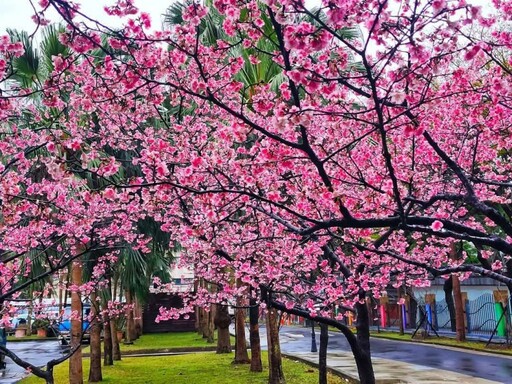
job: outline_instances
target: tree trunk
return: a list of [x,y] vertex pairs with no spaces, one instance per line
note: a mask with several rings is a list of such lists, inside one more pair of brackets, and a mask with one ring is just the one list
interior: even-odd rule
[[205,316],[207,321],[205,331],[206,329],[206,334],[205,334],[207,341],[207,343],[214,343],[215,341],[214,335],[215,333],[215,326],[214,322],[216,309],[216,305],[212,304],[210,307],[210,311],[206,314],[208,316]]
[[459,279],[457,275],[452,275],[453,287],[454,302],[455,306],[456,340],[460,342],[464,342],[466,337],[465,332],[464,309],[463,299],[462,301],[462,296]]
[[200,312],[199,314],[200,308],[197,306],[196,305],[194,309],[195,315],[195,321],[194,326],[196,331],[198,335],[202,335],[202,332],[200,322]]
[[64,307],[63,298],[63,288],[62,288],[64,284],[64,274],[62,270],[59,272],[58,295],[58,300],[59,320],[62,320],[60,319],[60,315],[62,312]]
[[[399,333],[400,335],[404,335],[404,329],[403,320],[402,309],[402,305],[398,304],[399,329]],[[399,286],[397,289],[397,297],[398,303],[401,298],[401,289]]]
[[[103,319],[104,343],[104,360],[103,362],[104,366],[109,366],[113,365],[113,344],[111,328],[110,323],[110,315],[108,315],[108,299],[103,298],[101,302],[106,315],[105,319]],[[111,296],[111,288],[112,284],[110,276],[108,279],[108,289],[107,289],[109,299]]]
[[142,306],[139,299],[135,297],[134,302],[134,333],[135,339],[138,339],[142,334],[143,325],[142,314],[143,311]]
[[96,294],[92,292],[91,299],[91,303],[92,319],[90,325],[90,356],[89,383],[96,383],[102,381],[101,351],[101,332],[99,318],[98,302],[96,300]]
[[353,354],[356,361],[359,376],[361,384],[375,384],[375,377],[371,359],[370,344],[369,317],[366,303],[357,303],[355,307],[357,312],[357,323],[356,327],[357,331],[357,340],[359,348],[358,352]]
[[234,364],[246,364],[250,363],[250,361],[247,350],[247,346],[245,332],[245,310],[238,307],[235,311],[235,335],[236,339],[235,350],[235,355]]
[[278,311],[274,308],[267,308],[267,336],[268,350],[269,372],[268,384],[285,384],[286,382],[282,367],[282,358],[280,349],[279,336]]
[[62,316],[60,316],[63,312],[62,311],[63,308],[67,306],[68,298],[69,294],[69,290],[71,278],[71,267],[68,267],[67,273],[66,276],[66,283],[64,291],[64,296],[63,303],[64,307],[60,309],[59,315],[60,320],[62,320]]
[[201,307],[198,307],[197,310],[199,318],[198,322],[199,326],[198,330],[198,334],[202,335],[202,337],[208,339],[208,319],[209,313],[205,311],[205,309]]
[[112,342],[112,357],[114,361],[120,361],[121,359],[121,354],[119,341],[117,337],[117,331],[118,331],[115,319],[111,319],[110,322],[110,326]]
[[[200,316],[199,311],[200,307],[199,306],[195,306],[194,310],[195,314],[195,329],[197,332],[197,333],[201,335],[202,333],[201,329],[200,328]],[[200,283],[199,279],[195,279],[194,282],[194,293],[197,293],[199,289],[200,285],[198,284]]]
[[259,306],[256,305],[256,300],[252,298],[250,300],[249,318],[250,316],[250,330],[249,328],[250,335],[251,361],[250,372],[263,372],[261,357],[261,348],[259,328]]
[[415,328],[417,324],[417,317],[416,319],[418,303],[416,299],[411,288],[409,288],[407,293],[409,297],[409,301],[410,321],[410,327]]
[[[460,285],[460,281],[457,275],[451,275],[452,283],[452,287],[454,299],[455,318],[456,334],[456,340],[460,342],[465,341],[465,330],[464,311],[464,307]],[[450,246],[450,258],[453,260],[457,260],[459,257],[459,253],[457,243],[453,242]]]
[[107,317],[106,321],[103,323],[104,337],[104,363],[103,361],[104,366],[108,366],[113,365],[113,342],[112,335],[109,318]]
[[228,306],[224,305],[217,305],[216,314],[214,320],[215,325],[218,331],[217,340],[217,347],[216,354],[231,353],[231,348],[229,328],[231,321],[228,311]]
[[26,335],[29,336],[32,334],[32,327],[33,309],[33,303],[32,299],[29,303],[28,309],[27,324],[26,324],[27,326]]
[[133,308],[132,307],[133,303],[132,294],[127,288],[125,291],[125,295],[127,307],[126,312],[126,327],[125,344],[132,344],[135,339],[135,328],[133,312]]
[[[207,339],[207,342],[213,343],[213,336],[209,337],[209,318],[210,312],[205,310],[203,307],[199,307],[198,310],[199,317],[198,324],[199,324],[198,333],[202,335],[203,338]],[[198,284],[201,289],[207,289],[208,285],[201,278]],[[211,305],[210,310],[215,306]]]
[[[82,315],[82,306],[80,294],[76,291],[71,292],[71,309],[73,314],[77,314],[78,318],[71,318],[71,336],[70,345],[71,349],[77,348],[69,360],[69,384],[83,384],[82,352],[80,347],[82,332],[82,323],[81,319]],[[80,286],[82,282],[82,267],[80,262],[72,262],[72,269],[71,273],[72,277],[71,281],[74,286]]]
[[[215,326],[214,321],[216,316],[216,312],[217,304],[211,304],[208,312],[205,309],[205,318],[204,331],[203,338],[207,338],[207,343],[214,343],[215,339]],[[218,288],[214,285],[211,286],[203,280],[203,288],[213,293],[215,293]]]
[[320,337],[319,360],[319,384],[327,384],[327,360],[328,338],[328,325],[320,323]]
[[[235,346],[235,353],[234,364],[246,364],[250,363],[250,361],[247,350],[247,346],[245,332],[245,319],[246,313],[245,309],[240,308],[246,305],[246,300],[241,297],[238,297],[236,303],[238,308],[235,309],[235,335],[236,339]],[[240,279],[237,279],[237,287],[241,287],[242,283]]]
[[443,288],[445,296],[445,300],[447,304],[448,309],[450,318],[451,328],[452,332],[456,332],[456,324],[455,307],[452,293],[453,289],[453,279],[451,275],[444,283]]

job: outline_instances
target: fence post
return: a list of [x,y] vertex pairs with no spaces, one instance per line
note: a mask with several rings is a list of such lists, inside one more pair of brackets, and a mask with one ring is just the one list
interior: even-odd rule
[[438,329],[437,319],[436,306],[436,295],[434,294],[426,294],[425,297],[425,302],[428,306],[428,310],[426,305],[427,318],[432,328],[436,330]]
[[498,322],[497,327],[497,336],[506,336],[506,322],[504,310],[503,302],[507,303],[508,297],[507,292],[503,291],[499,291],[495,290],[493,294],[495,302],[495,307],[496,321]]
[[380,319],[382,329],[387,327],[387,317],[386,308],[388,301],[388,297],[386,296],[382,296],[380,299],[380,304],[379,308],[380,312]]
[[407,318],[406,307],[405,302],[404,304],[400,304],[402,323],[403,329],[404,331],[407,327]]

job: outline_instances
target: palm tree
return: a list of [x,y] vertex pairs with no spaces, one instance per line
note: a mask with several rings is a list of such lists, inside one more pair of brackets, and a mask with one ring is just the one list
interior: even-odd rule
[[137,338],[141,331],[141,327],[140,323],[137,325],[134,320],[134,311],[141,314],[141,305],[147,302],[150,293],[149,289],[152,284],[153,278],[157,277],[164,283],[170,282],[171,277],[169,267],[173,259],[173,251],[169,249],[170,235],[160,230],[159,226],[152,218],[147,218],[138,222],[138,232],[146,236],[151,239],[150,247],[151,251],[146,255],[128,245],[122,250],[116,268],[120,284],[125,293],[125,297],[127,305],[134,305],[134,310],[127,311],[127,318],[126,341],[130,342]]
[[34,47],[32,39],[26,31],[20,31],[9,29],[7,31],[12,41],[17,42],[21,42],[24,48],[24,54],[11,60],[13,75],[11,78],[19,87],[30,89],[35,92],[41,90],[45,81],[54,68],[53,58],[60,55],[66,57],[70,52],[70,48],[59,41],[59,35],[64,32],[64,27],[57,25],[47,25],[43,30],[40,47],[39,49]]

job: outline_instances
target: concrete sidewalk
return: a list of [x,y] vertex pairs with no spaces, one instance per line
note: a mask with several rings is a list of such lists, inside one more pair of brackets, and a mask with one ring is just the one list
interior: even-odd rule
[[[429,367],[380,358],[373,357],[372,360],[377,384],[410,383],[430,383],[428,384],[443,383],[474,384],[495,384],[499,382],[474,377],[446,370],[433,369]],[[339,352],[328,352],[327,361],[328,368],[342,377],[349,383],[359,383],[358,375],[355,361],[351,353]],[[313,365],[318,366],[318,353],[299,353],[282,353],[287,357],[296,359]]]

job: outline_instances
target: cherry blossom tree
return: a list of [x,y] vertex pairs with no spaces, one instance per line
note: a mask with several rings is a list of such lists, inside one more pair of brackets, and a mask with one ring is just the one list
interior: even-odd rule
[[[144,240],[136,235],[133,223],[144,216],[153,218],[185,248],[180,262],[194,266],[196,276],[218,286],[214,293],[202,289],[185,297],[188,308],[161,310],[161,320],[182,315],[193,306],[251,296],[263,305],[338,327],[350,341],[362,383],[374,383],[370,354],[367,297],[379,298],[388,285],[424,286],[432,276],[482,274],[512,287],[512,231],[510,203],[511,35],[507,28],[512,11],[511,1],[495,0],[487,13],[463,0],[413,0],[323,1],[318,10],[310,10],[300,1],[214,1],[215,12],[221,15],[223,35],[213,42],[201,37],[201,24],[210,13],[206,5],[192,1],[183,14],[183,23],[165,31],[151,32],[149,15],[138,12],[131,0],[124,0],[104,9],[110,15],[127,19],[124,28],[115,30],[82,14],[78,5],[64,0],[40,1],[39,22],[44,21],[47,8],[54,7],[67,25],[60,41],[70,47],[71,54],[54,58],[54,70],[40,92],[42,103],[53,112],[43,114],[24,100],[24,89],[2,93],[2,172],[0,196],[5,205],[1,229],[2,247],[12,256],[0,266],[12,280],[23,254],[36,245],[46,247],[62,236],[70,262],[79,246],[112,247],[124,237],[144,248]],[[283,81],[245,83],[241,77],[269,59],[279,68]],[[132,153],[130,160],[142,173],[126,179],[113,179],[125,160],[110,149]],[[86,190],[70,169],[104,181],[101,188]],[[357,311],[357,336],[339,321],[345,311]],[[30,179],[30,170],[43,164],[49,174],[36,183]],[[346,39],[340,31],[357,26],[362,30],[360,39]],[[0,47],[3,56],[20,53],[6,38]],[[477,250],[477,262],[466,263],[469,248]],[[34,125],[24,129],[18,121],[28,117]],[[337,319],[332,317],[332,307],[343,308]],[[45,149],[45,155],[33,156],[34,148]],[[457,258],[450,250],[460,243]]]

